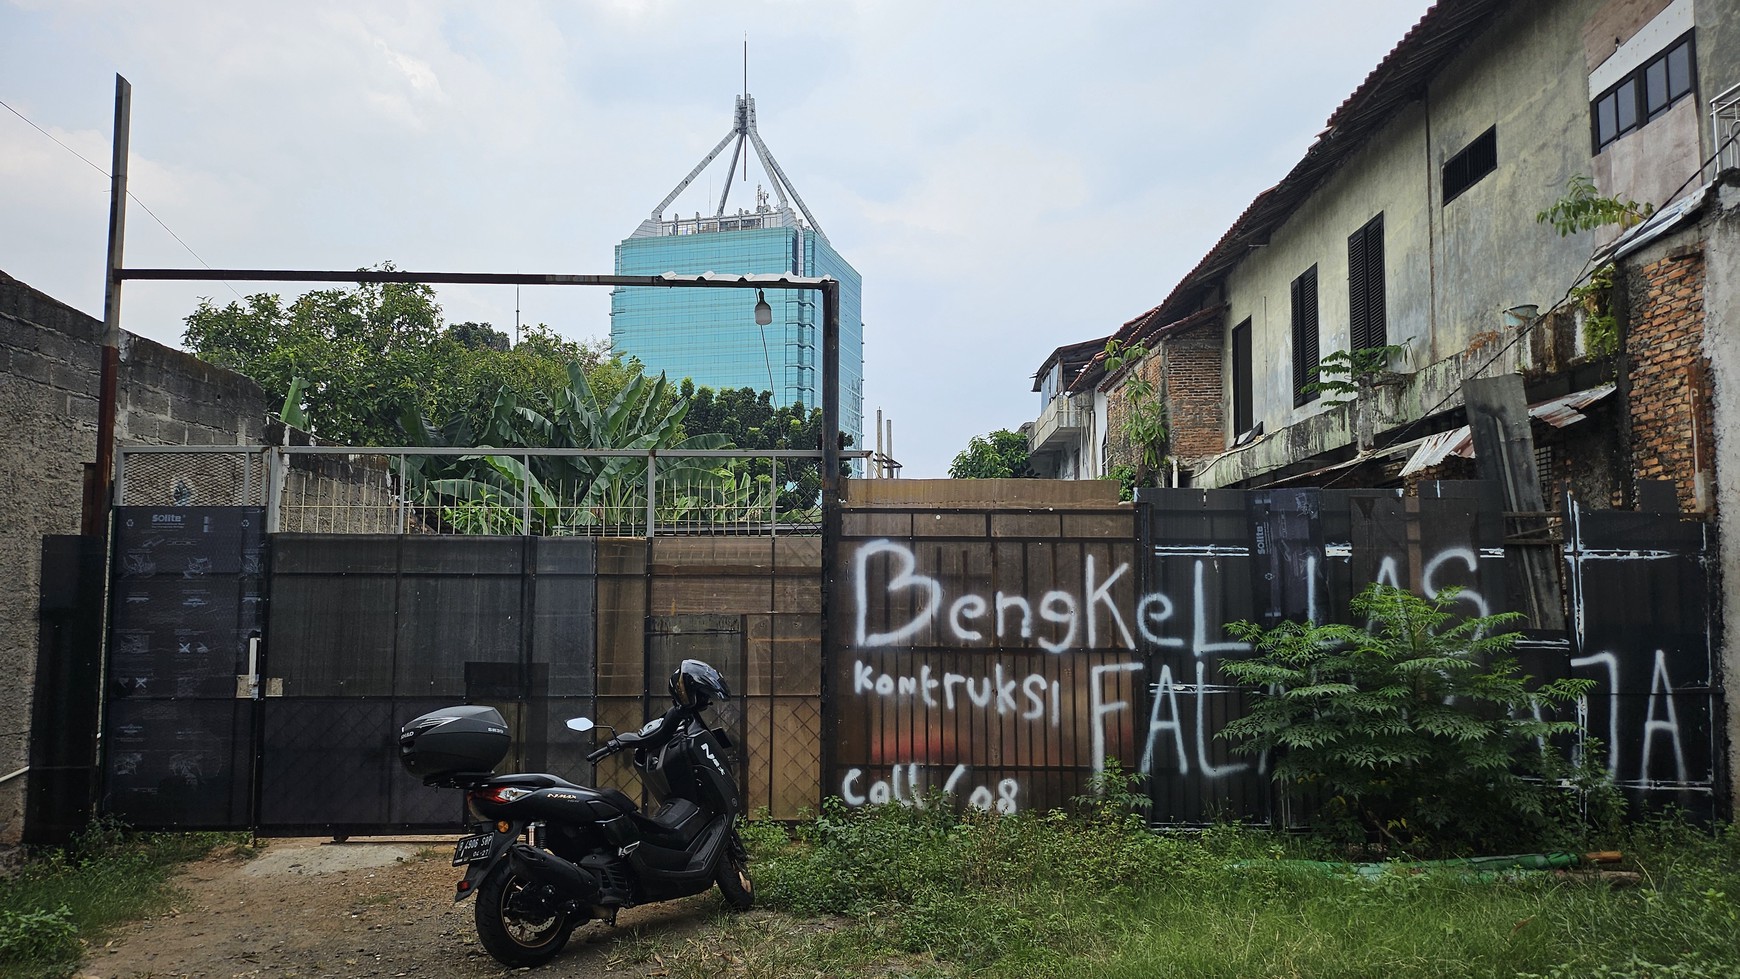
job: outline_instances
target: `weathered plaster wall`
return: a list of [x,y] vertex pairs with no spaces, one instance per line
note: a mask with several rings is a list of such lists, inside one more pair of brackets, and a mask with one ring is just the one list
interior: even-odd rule
[[[1728,770],[1732,786],[1740,769],[1740,708],[1733,678],[1740,677],[1740,643],[1730,639],[1740,626],[1740,560],[1740,481],[1733,475],[1740,472],[1740,187],[1732,183],[1719,189],[1720,213],[1706,222],[1703,352],[1710,360],[1716,469],[1728,477],[1716,480],[1718,526],[1722,543],[1720,600],[1725,636],[1720,648],[1727,707]],[[1740,797],[1730,803],[1740,810]]]
[[[1409,344],[1396,369],[1412,371],[1460,353],[1501,328],[1503,310],[1522,304],[1551,305],[1575,279],[1594,242],[1588,234],[1562,239],[1533,218],[1560,196],[1570,175],[1589,172],[1585,55],[1578,30],[1591,4],[1517,5],[1431,84],[1423,99],[1398,117],[1324,184],[1267,244],[1250,255],[1228,278],[1229,325],[1252,317],[1258,417],[1271,432],[1323,409],[1321,401],[1292,407],[1290,282],[1313,264],[1318,270],[1321,353],[1348,348],[1347,237],[1381,211],[1384,217],[1386,307],[1389,342]],[[1447,204],[1442,202],[1441,167],[1477,136],[1496,125],[1498,167]]]
[[[28,760],[30,706],[37,653],[41,539],[46,535],[79,533],[84,465],[94,460],[102,323],[0,272],[0,432],[6,433],[0,452],[0,566],[9,573],[5,588],[0,588],[0,676],[0,713],[14,722],[0,727],[0,775],[22,768]],[[118,384],[117,438],[122,441],[170,444],[229,444],[259,440],[269,400],[252,380],[211,367],[186,354],[141,338],[125,335]],[[15,842],[21,833],[26,776],[0,785],[0,843]]]

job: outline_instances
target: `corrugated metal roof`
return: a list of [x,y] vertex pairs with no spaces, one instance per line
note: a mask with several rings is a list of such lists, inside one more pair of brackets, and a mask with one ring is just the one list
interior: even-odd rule
[[[1465,425],[1427,438],[1422,441],[1400,473],[1404,477],[1439,464],[1452,454],[1471,459],[1476,456],[1470,427]],[[1614,393],[1617,385],[1609,383],[1538,403],[1529,407],[1529,415],[1557,428],[1563,428],[1586,419],[1582,409]]]

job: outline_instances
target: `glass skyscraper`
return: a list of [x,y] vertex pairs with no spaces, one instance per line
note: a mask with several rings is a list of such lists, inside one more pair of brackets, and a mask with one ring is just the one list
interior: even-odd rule
[[[664,273],[777,274],[832,277],[840,281],[840,425],[858,448],[863,446],[863,342],[860,274],[835,251],[754,130],[754,99],[739,96],[735,128],[634,233],[616,246],[614,272],[623,275],[659,275]],[[771,391],[777,406],[799,403],[810,409],[821,406],[822,313],[819,292],[771,289],[764,293],[773,310],[773,322],[765,328],[754,323],[754,291],[731,289],[674,289],[637,288],[613,290],[611,301],[611,350],[639,359],[649,373],[720,390],[745,387]],[[758,187],[754,209],[726,213],[730,176],[715,215],[665,216],[664,209],[735,139],[739,156],[749,147],[757,153],[778,197],[776,204]]]

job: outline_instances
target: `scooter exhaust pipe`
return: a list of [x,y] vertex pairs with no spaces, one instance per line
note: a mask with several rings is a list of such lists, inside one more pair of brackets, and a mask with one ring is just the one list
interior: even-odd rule
[[563,897],[587,904],[595,904],[601,896],[601,883],[595,875],[572,863],[543,850],[524,844],[517,844],[507,852],[512,872],[521,877],[554,887]]

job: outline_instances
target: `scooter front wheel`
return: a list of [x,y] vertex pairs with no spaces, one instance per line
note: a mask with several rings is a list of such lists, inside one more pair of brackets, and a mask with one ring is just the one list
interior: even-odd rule
[[717,884],[728,906],[734,910],[745,911],[752,907],[754,900],[754,886],[749,874],[747,851],[734,829],[725,853],[719,863]]
[[475,919],[478,936],[487,951],[498,961],[511,967],[530,967],[545,964],[563,948],[573,930],[586,919],[562,910],[560,898],[547,893],[543,886],[515,875],[504,859],[486,875],[476,891]]

